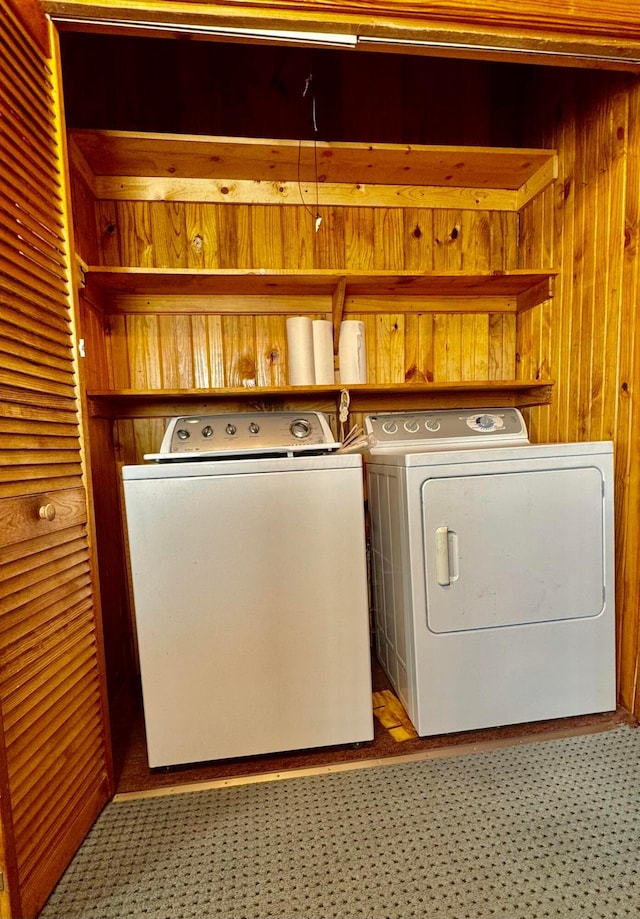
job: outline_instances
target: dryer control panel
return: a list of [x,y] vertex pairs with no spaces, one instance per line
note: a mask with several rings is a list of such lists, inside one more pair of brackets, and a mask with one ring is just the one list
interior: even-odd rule
[[365,432],[369,444],[367,451],[372,454],[387,452],[423,452],[497,446],[511,446],[529,443],[525,421],[519,409],[509,407],[472,409],[381,413],[367,416],[365,420]]

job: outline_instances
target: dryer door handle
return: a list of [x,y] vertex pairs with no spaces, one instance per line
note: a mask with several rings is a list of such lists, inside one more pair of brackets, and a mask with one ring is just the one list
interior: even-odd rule
[[436,528],[435,535],[436,569],[436,578],[439,586],[448,587],[459,578],[458,547],[457,533],[446,525]]
[[441,586],[449,586],[451,582],[449,563],[449,530],[447,526],[441,526],[436,529],[435,534],[436,560],[436,573],[437,583]]

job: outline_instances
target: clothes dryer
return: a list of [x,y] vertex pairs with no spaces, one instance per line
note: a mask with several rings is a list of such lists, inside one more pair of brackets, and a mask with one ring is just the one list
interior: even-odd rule
[[612,446],[609,442],[530,445],[523,417],[516,408],[379,414],[366,417],[365,426],[369,442],[366,464],[372,543],[372,584],[377,654],[419,735],[423,736],[613,710],[616,704],[615,679],[613,499]]

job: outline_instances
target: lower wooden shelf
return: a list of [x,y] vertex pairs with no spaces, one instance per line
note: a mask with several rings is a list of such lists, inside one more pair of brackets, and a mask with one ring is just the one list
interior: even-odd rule
[[437,408],[508,407],[524,407],[550,403],[552,399],[553,382],[549,380],[530,381],[477,381],[413,384],[370,384],[264,388],[230,388],[207,390],[190,389],[180,390],[150,390],[88,391],[87,397],[90,414],[95,417],[132,418],[159,417],[241,410],[291,410],[306,408],[330,413],[337,410],[342,391],[348,391],[351,412],[368,413],[379,411]]

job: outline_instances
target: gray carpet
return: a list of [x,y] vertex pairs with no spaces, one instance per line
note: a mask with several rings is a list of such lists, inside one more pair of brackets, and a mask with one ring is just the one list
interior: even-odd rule
[[622,726],[607,732],[444,758],[134,801],[112,802],[105,810],[44,909],[41,919],[124,919],[129,916],[156,919],[271,919],[350,917],[405,919],[416,917],[538,919],[640,917],[640,730]]

